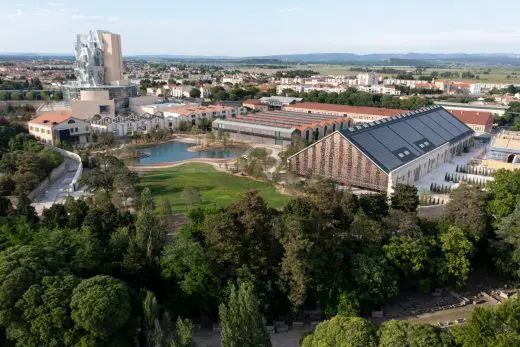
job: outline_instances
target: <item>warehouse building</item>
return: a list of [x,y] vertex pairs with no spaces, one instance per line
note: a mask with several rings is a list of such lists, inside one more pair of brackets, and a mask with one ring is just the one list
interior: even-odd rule
[[429,107],[420,110],[346,128],[337,131],[288,158],[290,169],[301,176],[319,175],[331,178],[346,185],[370,190],[391,193],[393,185],[397,183],[412,184],[445,162],[467,150],[473,145],[473,130],[441,107]]
[[230,138],[239,141],[258,143],[282,145],[287,145],[294,142],[305,141],[309,143],[316,141],[328,135],[337,130],[345,128],[353,124],[348,118],[341,116],[290,112],[280,111],[274,111],[272,112],[260,112],[252,114],[241,114],[234,117],[226,117],[226,119],[218,119],[212,122],[212,127],[214,131],[224,132],[229,134]]
[[370,107],[351,106],[345,105],[329,104],[313,102],[304,102],[285,106],[284,107],[285,111],[312,113],[331,115],[339,117],[347,117],[351,119],[356,123],[360,123],[371,122],[408,112],[405,110]]

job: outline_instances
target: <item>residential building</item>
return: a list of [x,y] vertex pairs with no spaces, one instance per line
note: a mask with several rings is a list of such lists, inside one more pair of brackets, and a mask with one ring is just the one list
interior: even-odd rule
[[161,108],[155,109],[155,113],[134,114],[132,113],[127,116],[105,117],[92,121],[92,128],[94,132],[111,132],[118,136],[126,136],[146,134],[153,130],[165,129],[172,130],[178,129],[182,122],[189,122],[195,124],[203,119],[210,121],[216,118],[234,117],[238,114],[238,110],[232,107],[217,105],[203,107],[197,106],[185,106],[179,107],[175,106],[168,108]]
[[285,106],[284,109],[286,111],[312,113],[331,115],[334,115],[338,117],[346,117],[350,119],[355,123],[359,123],[370,122],[393,116],[407,112],[406,110],[392,109],[369,107],[363,107],[343,105],[319,103],[313,102],[303,102],[297,104]]
[[379,82],[379,76],[377,73],[373,72],[369,72],[367,73],[363,73],[358,75],[357,78],[357,84],[363,86],[370,86],[377,85]]
[[72,145],[83,144],[90,142],[91,127],[88,122],[73,117],[69,114],[48,113],[44,113],[28,122],[29,133],[44,144],[55,145],[60,142],[63,143],[68,143]]
[[429,107],[424,109],[338,130],[288,158],[290,170],[302,176],[319,175],[333,179],[345,185],[375,191],[391,193],[394,185],[398,183],[412,184],[445,162],[473,146],[473,131],[442,107]]
[[230,83],[234,85],[237,84],[242,84],[244,81],[243,77],[239,75],[233,75],[231,76],[224,76],[222,79],[222,83]]
[[364,92],[367,92],[372,94],[376,94],[391,95],[397,96],[401,94],[402,93],[393,86],[375,85],[370,85],[368,86],[359,86],[358,85],[357,90]]
[[469,127],[476,133],[487,133],[491,132],[493,125],[493,118],[491,112],[472,111],[456,110],[450,110],[448,111]]
[[228,133],[232,139],[247,142],[280,145],[287,145],[295,142],[304,141],[308,143],[314,142],[335,131],[351,125],[350,120],[340,116],[317,114],[300,113],[283,111],[272,111],[270,112],[261,112],[250,114],[240,114],[235,117],[228,117],[213,121],[212,125],[213,131]]

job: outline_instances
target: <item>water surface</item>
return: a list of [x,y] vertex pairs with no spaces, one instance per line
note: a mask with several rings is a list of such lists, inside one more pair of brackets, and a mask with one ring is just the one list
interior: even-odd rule
[[189,147],[196,146],[194,144],[179,142],[170,142],[165,144],[153,145],[146,147],[139,147],[132,150],[142,154],[141,158],[129,160],[133,165],[147,165],[160,163],[181,161],[183,160],[199,158],[213,158],[218,159],[231,158],[235,158],[241,155],[245,150],[245,148],[215,149],[206,150],[198,152],[187,151]]

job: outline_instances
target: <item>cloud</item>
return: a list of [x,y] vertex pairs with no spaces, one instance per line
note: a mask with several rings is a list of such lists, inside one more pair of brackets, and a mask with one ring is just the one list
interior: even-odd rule
[[291,8],[284,8],[277,10],[282,13],[295,12],[299,11],[302,9],[299,7],[295,7]]

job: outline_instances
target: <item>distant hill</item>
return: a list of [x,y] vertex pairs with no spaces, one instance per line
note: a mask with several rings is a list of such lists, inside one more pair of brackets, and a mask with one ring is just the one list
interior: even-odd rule
[[[178,62],[245,64],[326,64],[378,65],[428,67],[443,65],[505,65],[520,66],[520,55],[499,53],[493,54],[476,54],[452,53],[448,54],[428,53],[399,53],[391,54],[383,53],[365,54],[343,53],[310,53],[306,54],[293,54],[241,57],[219,56],[199,56],[160,54],[152,55],[126,55],[124,60],[180,61]],[[27,60],[59,59],[70,60],[75,58],[71,55],[62,54],[19,53],[0,53],[0,60],[10,60],[14,59]]]

